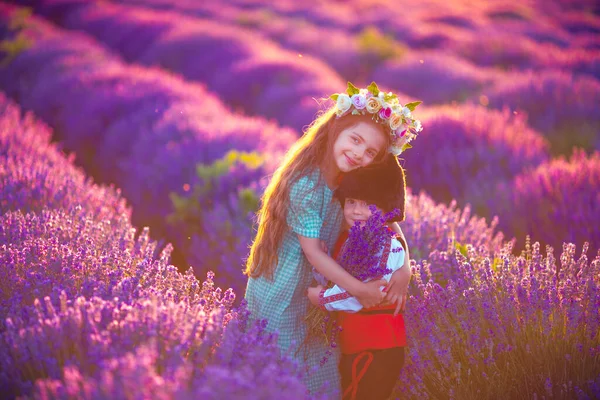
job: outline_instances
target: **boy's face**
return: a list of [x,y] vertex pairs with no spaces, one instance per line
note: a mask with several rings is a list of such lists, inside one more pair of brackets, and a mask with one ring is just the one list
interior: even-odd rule
[[[371,210],[369,209],[369,205],[366,201],[350,198],[346,198],[344,202],[343,214],[348,228],[353,226],[355,222],[359,222],[362,227],[365,223],[372,214]],[[382,211],[378,208],[377,206],[377,210]]]

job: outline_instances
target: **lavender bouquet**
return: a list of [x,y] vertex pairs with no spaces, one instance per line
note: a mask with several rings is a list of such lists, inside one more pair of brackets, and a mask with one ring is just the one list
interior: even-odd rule
[[[386,222],[399,215],[400,211],[396,209],[388,213],[381,212],[374,206],[370,204],[371,215],[363,226],[357,221],[350,229],[348,237],[341,249],[336,260],[344,269],[354,277],[364,282],[373,279],[379,279],[392,271],[387,266],[386,246],[396,233],[387,227]],[[328,312],[316,306],[311,306],[304,320],[308,327],[307,339],[305,343],[315,339],[323,339],[332,347],[336,347],[336,337],[340,329],[335,320]],[[325,362],[332,353],[329,349],[321,363]],[[399,248],[389,251],[396,252],[402,250]],[[333,283],[329,282],[326,287],[332,287]],[[381,262],[384,255],[386,260]]]
[[349,235],[347,240],[344,244],[336,261],[348,272],[354,277],[362,281],[374,279],[378,279],[392,271],[386,268],[387,264],[380,265],[380,261],[383,255],[384,249],[386,245],[396,233],[387,227],[386,222],[400,214],[399,210],[397,209],[385,214],[378,210],[374,205],[369,205],[372,214],[362,227],[357,221],[350,229]]

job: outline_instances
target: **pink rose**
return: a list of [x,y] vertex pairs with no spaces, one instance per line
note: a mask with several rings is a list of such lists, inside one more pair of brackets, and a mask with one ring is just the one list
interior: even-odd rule
[[389,119],[392,113],[392,109],[389,107],[384,107],[386,108],[381,108],[379,111],[379,117],[383,119]]

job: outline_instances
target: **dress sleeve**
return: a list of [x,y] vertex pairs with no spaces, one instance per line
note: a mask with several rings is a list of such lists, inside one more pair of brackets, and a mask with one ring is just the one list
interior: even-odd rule
[[290,188],[290,206],[287,215],[287,223],[295,233],[308,238],[319,238],[321,229],[323,222],[320,211],[322,206],[322,192],[317,188],[315,189],[316,184],[315,180],[308,176],[300,177]]

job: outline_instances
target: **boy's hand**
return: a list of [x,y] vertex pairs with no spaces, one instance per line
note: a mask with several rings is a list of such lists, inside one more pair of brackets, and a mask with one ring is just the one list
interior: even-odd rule
[[408,287],[411,277],[410,267],[406,268],[406,264],[404,267],[397,270],[393,273],[389,283],[388,284],[385,289],[386,295],[385,300],[385,304],[397,304],[394,314],[395,317],[400,311],[404,312],[405,310],[407,297]]
[[307,294],[310,301],[313,305],[318,306],[319,304],[319,295],[322,290],[323,290],[323,286],[319,285],[315,286],[317,287],[309,287],[308,290],[308,294]]

